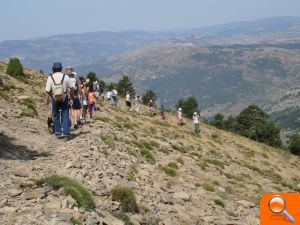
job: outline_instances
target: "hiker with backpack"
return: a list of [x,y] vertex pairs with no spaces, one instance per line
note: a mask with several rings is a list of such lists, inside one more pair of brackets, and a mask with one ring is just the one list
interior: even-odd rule
[[200,115],[196,112],[194,112],[193,117],[194,127],[194,131],[196,134],[200,133]]
[[[48,106],[52,98],[52,114],[54,126],[55,134],[57,138],[60,138],[63,130],[63,135],[65,140],[70,140],[70,128],[69,123],[70,119],[69,114],[69,98],[70,96],[70,103],[73,103],[74,92],[73,85],[69,77],[61,72],[63,68],[60,62],[54,63],[52,68],[53,74],[48,77],[45,90],[46,92],[45,105]],[[69,88],[69,96],[68,98],[67,92]],[[61,115],[59,114],[61,110]]]
[[185,125],[183,123],[183,117],[182,110],[180,107],[177,112],[178,125],[181,126]]
[[70,104],[71,108],[71,117],[74,125],[74,129],[78,129],[81,124],[80,118],[81,114],[80,112],[82,107],[81,102],[81,90],[80,81],[77,76],[77,75],[74,71],[74,70],[71,66],[67,66],[66,71],[66,73],[69,77],[73,85],[74,93],[74,98],[72,104]]

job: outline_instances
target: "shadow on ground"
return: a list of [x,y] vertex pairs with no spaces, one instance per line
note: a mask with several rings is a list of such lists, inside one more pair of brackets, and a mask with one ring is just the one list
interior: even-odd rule
[[47,152],[39,152],[28,149],[26,146],[18,145],[17,145],[13,143],[15,139],[16,138],[9,137],[2,133],[0,133],[0,159],[4,159],[21,160],[33,160],[39,157],[48,157],[50,154]]

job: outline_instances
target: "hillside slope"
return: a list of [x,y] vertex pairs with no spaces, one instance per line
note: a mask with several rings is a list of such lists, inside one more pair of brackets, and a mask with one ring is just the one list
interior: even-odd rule
[[[34,71],[26,70],[27,75],[32,78],[30,82],[24,83],[4,74],[5,64],[0,64],[0,77],[7,89],[0,91],[0,188],[0,220],[2,225],[19,224],[71,224],[70,218],[77,218],[85,224],[98,224],[103,220],[108,225],[124,224],[111,215],[120,207],[120,203],[112,201],[111,190],[118,185],[125,185],[134,190],[140,210],[139,214],[129,216],[133,224],[191,225],[196,224],[235,224],[252,225],[259,224],[259,200],[262,193],[276,191],[299,191],[299,158],[270,147],[227,132],[221,131],[203,124],[201,137],[193,135],[191,121],[186,120],[186,126],[177,127],[174,115],[167,114],[167,121],[161,121],[158,116],[151,117],[145,113],[138,114],[124,110],[123,104],[120,108],[114,108],[107,103],[103,104],[94,121],[73,132],[72,141],[64,142],[48,134],[46,123],[46,111],[41,104],[42,85],[46,78]],[[39,187],[33,182],[51,174],[58,174],[70,177],[78,181],[91,192],[96,204],[96,210],[91,212],[75,206],[65,207],[66,197],[62,190],[56,191],[46,186]],[[22,114],[29,98],[36,103],[39,116],[27,117]],[[148,160],[141,154],[147,150],[153,155],[155,162]]]

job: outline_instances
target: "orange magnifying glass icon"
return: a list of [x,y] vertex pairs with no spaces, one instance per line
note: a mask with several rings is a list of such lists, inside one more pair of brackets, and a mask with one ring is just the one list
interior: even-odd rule
[[272,197],[269,202],[269,207],[270,211],[276,214],[283,213],[288,220],[292,223],[296,222],[295,221],[295,220],[286,210],[286,203],[285,199],[278,195],[276,195]]

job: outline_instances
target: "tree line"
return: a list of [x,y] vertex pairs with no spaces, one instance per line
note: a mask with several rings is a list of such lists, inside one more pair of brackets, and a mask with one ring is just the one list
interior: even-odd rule
[[[224,114],[219,113],[214,116],[212,121],[208,123],[220,129],[226,130],[243,136],[259,142],[261,142],[277,148],[284,148],[283,143],[280,136],[281,128],[277,124],[270,120],[269,115],[257,106],[255,105],[250,105],[242,111],[236,117],[232,116],[225,118]],[[300,135],[295,133],[290,139],[289,144],[287,148],[290,152],[296,155],[300,155]]]

